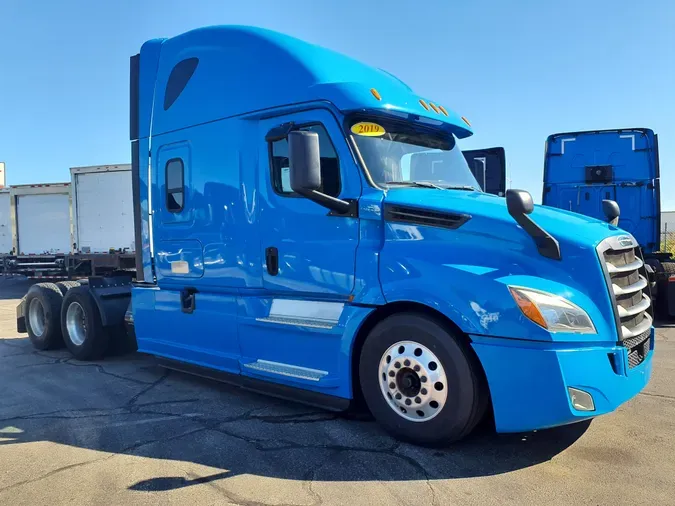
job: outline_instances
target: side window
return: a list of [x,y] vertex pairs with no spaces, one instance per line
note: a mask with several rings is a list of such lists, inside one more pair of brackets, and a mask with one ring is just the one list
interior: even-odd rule
[[[329,136],[323,125],[315,124],[298,128],[302,130],[316,132],[319,137],[322,183],[321,192],[334,197],[338,197],[341,189],[339,160]],[[291,189],[288,153],[288,141],[284,139],[271,143],[270,149],[272,185],[277,193],[288,196],[295,195]]]
[[168,161],[166,165],[166,203],[168,212],[176,213],[180,212],[184,206],[184,165],[182,160],[178,158],[175,158]]

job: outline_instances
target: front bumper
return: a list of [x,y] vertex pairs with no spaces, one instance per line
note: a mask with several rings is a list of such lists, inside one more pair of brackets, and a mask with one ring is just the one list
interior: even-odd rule
[[[577,422],[610,412],[640,392],[647,384],[651,376],[655,329],[651,328],[649,352],[639,365],[629,368],[627,348],[615,345],[537,342],[479,336],[472,336],[472,345],[484,368],[489,385],[497,432],[521,432],[552,427]],[[582,390],[592,395],[595,406],[595,411],[579,411],[572,406],[568,391],[569,387]]]

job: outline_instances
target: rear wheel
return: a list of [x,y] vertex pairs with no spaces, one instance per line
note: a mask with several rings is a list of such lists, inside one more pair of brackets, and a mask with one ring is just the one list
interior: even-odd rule
[[81,286],[79,281],[61,281],[56,283],[56,285],[59,289],[64,297],[66,293],[69,289]]
[[662,264],[663,272],[667,274],[668,276],[675,275],[675,262],[662,262]]
[[465,437],[481,419],[487,404],[487,391],[483,384],[481,371],[477,360],[452,333],[439,322],[419,314],[405,313],[388,317],[373,328],[364,344],[359,362],[360,383],[365,400],[373,415],[389,432],[401,439],[420,444],[447,444]]
[[39,283],[30,288],[25,298],[25,315],[26,330],[32,344],[37,350],[46,350],[62,347],[63,343],[60,320],[61,303],[63,298],[59,289],[54,283]]
[[64,342],[72,354],[79,360],[94,360],[102,358],[108,349],[109,341],[109,331],[102,326],[99,310],[87,286],[80,286],[68,290],[64,298],[61,313],[61,319]]

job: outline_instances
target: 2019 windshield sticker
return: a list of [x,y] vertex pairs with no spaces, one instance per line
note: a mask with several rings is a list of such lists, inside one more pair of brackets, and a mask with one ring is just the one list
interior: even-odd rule
[[351,133],[362,136],[376,137],[383,136],[387,131],[380,125],[375,123],[369,122],[361,122],[354,124],[351,128]]

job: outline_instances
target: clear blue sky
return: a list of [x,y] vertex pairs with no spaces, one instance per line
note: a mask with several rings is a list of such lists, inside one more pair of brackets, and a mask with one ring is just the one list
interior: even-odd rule
[[114,1],[72,0],[0,0],[0,159],[7,163],[8,184],[68,181],[70,166],[128,162],[128,59],[149,38],[168,37],[198,26],[213,24],[247,24],[271,28],[323,45],[394,73],[418,92],[470,118],[476,133],[462,144],[462,148],[505,146],[512,187],[527,189],[540,201],[544,143],[549,134],[562,131],[626,127],[650,127],[659,134],[662,172],[663,210],[675,210],[675,3],[670,0],[653,0],[642,4],[626,0],[567,0],[561,3],[541,0],[491,1],[332,1],[118,0]]

